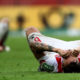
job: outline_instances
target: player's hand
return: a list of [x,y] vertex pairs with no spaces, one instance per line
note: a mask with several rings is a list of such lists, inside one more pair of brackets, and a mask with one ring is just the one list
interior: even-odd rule
[[72,51],[70,50],[64,50],[56,48],[55,49],[54,47],[53,52],[56,52],[60,54],[60,56],[63,56],[61,57],[66,58],[71,55]]
[[79,55],[79,51],[77,50],[73,50],[71,55],[75,57],[77,57]]
[[79,55],[79,51],[75,50],[60,50],[61,56],[64,58],[68,58],[70,56],[77,57]]
[[70,56],[77,56],[78,52],[74,50],[75,51],[71,50],[64,50],[56,48],[52,49],[55,51],[53,52],[56,52],[60,54],[60,56],[62,56],[64,58],[68,58]]
[[64,58],[66,59],[67,58],[70,56],[71,56],[72,52],[71,50],[60,50],[60,55]]
[[71,50],[64,50],[56,48],[53,50],[61,55],[60,56],[64,57],[62,58],[67,58],[71,55],[73,51]]

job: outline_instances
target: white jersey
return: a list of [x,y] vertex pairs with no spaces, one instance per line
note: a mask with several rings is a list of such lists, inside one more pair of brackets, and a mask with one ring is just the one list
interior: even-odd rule
[[43,62],[44,62],[48,64],[49,65],[54,67],[53,72],[63,72],[62,67],[63,59],[58,53],[45,51],[43,52],[47,54],[46,55],[39,59],[41,65]]
[[[80,41],[67,41],[69,42],[57,39],[44,36],[42,34],[38,33],[31,33],[28,37],[29,41],[36,42],[34,41],[39,42],[41,42],[56,48],[65,49],[63,50],[71,49],[75,49],[80,46]],[[45,56],[43,56],[43,57],[39,59],[40,63],[45,62],[49,65],[54,66],[54,68],[53,72],[62,72],[62,66],[63,60],[61,56],[57,53],[54,52],[44,51]]]

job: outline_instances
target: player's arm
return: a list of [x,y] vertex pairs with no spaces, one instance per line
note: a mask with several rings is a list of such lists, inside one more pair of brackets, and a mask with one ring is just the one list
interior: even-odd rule
[[79,47],[75,49],[74,49],[72,53],[72,57],[73,56],[77,57],[80,53],[80,47]]
[[30,42],[30,46],[35,47],[36,50],[43,51],[48,51],[55,52],[59,53],[62,57],[66,58],[67,57],[71,54],[71,51],[69,50],[62,50],[58,48],[53,47],[44,43],[38,42]]
[[54,52],[58,50],[55,50],[55,48],[44,43],[38,42],[30,42],[30,46],[32,46],[36,48],[37,50],[46,51],[53,51],[51,52],[55,51]]

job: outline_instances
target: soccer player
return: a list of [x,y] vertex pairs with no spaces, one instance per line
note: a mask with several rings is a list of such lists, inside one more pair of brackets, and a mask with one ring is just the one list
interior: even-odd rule
[[5,51],[3,50],[7,50],[8,52],[9,48],[8,46],[5,46],[5,42],[7,38],[9,30],[9,22],[8,18],[4,18],[0,20],[0,52]]
[[41,71],[54,72],[63,72],[63,70],[61,70],[70,64],[73,63],[79,63],[79,57],[78,59],[79,52],[77,50],[80,46],[80,44],[79,46],[80,41],[72,41],[68,42],[61,40],[53,38],[47,37],[41,34],[36,28],[31,27],[27,29],[26,33],[29,44],[32,51],[37,60],[40,62],[40,66],[39,70]]

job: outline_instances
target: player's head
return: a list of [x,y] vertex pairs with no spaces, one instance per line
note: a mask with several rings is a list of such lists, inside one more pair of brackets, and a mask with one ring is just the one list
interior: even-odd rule
[[80,63],[72,62],[70,64],[63,68],[64,72],[67,73],[80,73]]
[[32,33],[35,32],[36,32],[40,33],[41,32],[37,29],[33,27],[30,27],[26,29],[26,34],[27,36]]

